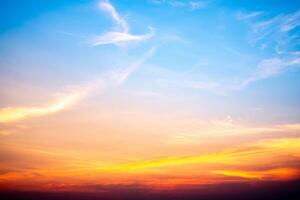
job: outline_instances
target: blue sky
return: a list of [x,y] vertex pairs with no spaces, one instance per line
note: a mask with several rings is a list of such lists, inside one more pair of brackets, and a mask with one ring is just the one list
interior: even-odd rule
[[[119,90],[145,94],[138,97],[132,97],[132,101],[140,102],[147,101],[151,98],[160,98],[158,107],[172,106],[171,110],[177,109],[181,111],[214,118],[230,116],[255,123],[266,122],[270,123],[293,122],[299,120],[299,46],[299,24],[300,13],[298,9],[300,2],[287,3],[283,1],[253,1],[249,2],[217,1],[177,1],[173,0],[113,1],[107,2],[106,8],[97,1],[49,1],[43,2],[31,0],[26,2],[10,1],[2,3],[1,21],[0,50],[1,80],[4,90],[1,106],[24,105],[17,97],[9,97],[10,93],[4,91],[26,87],[37,87],[39,91],[47,91],[43,96],[58,93],[65,88],[81,85],[107,72],[124,68],[145,55],[148,50],[155,47],[155,53],[133,72]],[[112,33],[124,34],[119,37],[124,41],[116,41]],[[27,97],[39,105],[40,98]],[[117,19],[113,16],[111,7],[117,15]],[[265,120],[265,115],[272,116]]]

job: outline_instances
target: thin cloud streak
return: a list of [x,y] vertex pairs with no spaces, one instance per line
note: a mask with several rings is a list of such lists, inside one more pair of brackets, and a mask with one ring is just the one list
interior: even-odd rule
[[179,8],[183,7],[190,8],[192,10],[196,10],[206,8],[208,6],[208,2],[206,1],[199,1],[201,0],[193,1],[187,1],[169,0],[150,0],[151,3],[158,5],[166,4],[173,7],[179,7]]
[[112,4],[107,0],[104,0],[100,2],[100,7],[101,9],[109,14],[117,25],[117,27],[118,31],[111,31],[101,35],[95,37],[92,42],[92,46],[96,46],[109,44],[120,45],[129,42],[140,41],[144,41],[149,39],[153,37],[154,36],[154,32],[152,27],[149,28],[149,32],[145,34],[139,35],[134,35],[129,33],[130,28],[128,24],[125,19],[122,18],[118,13]]
[[300,62],[300,58],[296,58],[289,60],[285,61],[279,58],[273,58],[271,59],[267,59],[263,60],[258,64],[257,69],[255,73],[239,83],[238,85],[232,87],[233,90],[239,90],[249,85],[254,82],[272,77],[281,73],[291,67],[299,67]]
[[237,91],[241,90],[254,83],[261,80],[268,79],[275,76],[285,72],[289,69],[299,67],[300,65],[300,58],[296,56],[296,57],[288,59],[282,59],[277,57],[269,59],[264,59],[258,63],[254,72],[241,80],[236,82],[231,82],[211,81],[195,81],[187,79],[176,80],[170,79],[160,79],[156,82],[174,87],[188,88],[206,91],[216,94],[225,94],[229,92]]
[[236,18],[239,20],[248,20],[262,15],[264,13],[259,11],[254,12],[246,13],[240,11],[236,13]]
[[134,71],[135,71],[149,59],[153,54],[156,48],[152,48],[147,52],[138,60],[123,70],[113,72],[99,78],[84,85],[79,86],[75,87],[71,91],[65,92],[59,95],[52,101],[48,103],[43,106],[23,107],[12,107],[0,108],[0,123],[5,123],[14,122],[25,119],[30,118],[48,115],[51,114],[56,113],[69,108],[77,104],[92,94],[100,91],[104,91],[108,87],[116,82],[117,86],[123,84]]
[[282,25],[281,24],[280,31],[284,32],[288,32],[291,31],[300,26],[300,11],[298,11],[296,12],[286,16],[286,18]]
[[186,129],[178,131],[177,135],[174,133],[166,142],[167,144],[174,145],[186,146],[191,145],[198,145],[207,140],[214,140],[220,138],[237,137],[241,136],[245,138],[251,137],[264,138],[269,136],[275,133],[284,133],[285,137],[289,137],[294,136],[299,134],[300,128],[300,123],[292,124],[281,124],[270,126],[253,127],[244,125],[234,121],[230,118],[223,120],[213,120],[208,122],[206,121],[204,122],[192,121],[185,123],[185,127],[192,127],[186,131]]
[[251,22],[251,30],[250,34],[249,43],[254,46],[257,45],[261,45],[264,49],[268,45],[269,47],[274,49],[278,54],[287,54],[291,51],[292,47],[296,46],[298,42],[297,41],[299,38],[299,34],[296,29],[300,26],[300,11],[287,14],[280,14],[272,17],[263,21],[260,20]]
[[153,37],[154,35],[153,29],[151,28],[150,27],[150,31],[147,33],[143,35],[133,35],[126,32],[110,32],[103,34],[105,35],[97,36],[94,38],[92,46],[96,46],[110,44],[114,44],[119,46],[123,44],[124,43],[138,41],[144,41],[149,39]]
[[115,74],[114,75],[113,77],[115,78],[117,83],[120,84],[121,84],[126,80],[127,80],[130,75],[135,71],[147,60],[152,57],[156,49],[156,47],[153,47],[147,51],[142,58],[133,63],[130,67],[126,68],[120,72]]
[[111,3],[107,0],[104,0],[100,2],[100,8],[104,11],[108,13],[116,23],[121,29],[122,32],[127,32],[129,31],[129,27],[126,21],[122,18],[120,16],[117,12],[116,10]]
[[274,168],[276,169],[262,170],[251,171],[247,170],[214,170],[210,172],[213,174],[221,175],[225,176],[242,178],[247,179],[259,179],[261,180],[265,179],[286,180],[292,179],[298,176],[299,176],[300,172],[299,169],[291,168]]

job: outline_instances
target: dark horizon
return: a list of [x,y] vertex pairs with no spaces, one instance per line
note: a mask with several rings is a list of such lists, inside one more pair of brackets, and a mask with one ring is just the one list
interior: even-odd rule
[[96,199],[107,200],[116,200],[120,199],[124,200],[147,199],[168,200],[166,199],[179,200],[185,199],[188,200],[221,200],[225,199],[232,200],[258,200],[262,199],[267,200],[296,200],[300,199],[300,194],[299,190],[300,186],[300,179],[296,180],[290,181],[269,181],[246,183],[240,183],[222,184],[189,188],[190,187],[164,190],[154,190],[136,185],[125,186],[123,185],[114,185],[102,187],[98,186],[99,191],[89,192],[63,191],[25,191],[4,189],[0,189],[0,199],[8,200],[41,200],[39,199],[48,200],[62,200],[66,199],[79,200],[92,200]]

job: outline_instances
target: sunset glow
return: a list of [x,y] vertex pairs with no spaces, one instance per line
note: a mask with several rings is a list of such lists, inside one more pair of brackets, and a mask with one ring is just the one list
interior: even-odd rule
[[[82,192],[86,194],[100,194],[113,199],[126,199],[124,195],[133,191],[146,196],[150,194],[170,196],[194,194],[196,192],[210,195],[248,191],[240,188],[260,188],[284,187],[290,183],[299,183],[300,175],[300,36],[300,1],[256,1],[241,2],[210,0],[199,1],[179,0],[159,0],[127,1],[116,0],[44,1],[31,0],[23,1],[1,1],[0,47],[0,195],[9,192]],[[115,198],[115,191],[122,191],[120,196]]]

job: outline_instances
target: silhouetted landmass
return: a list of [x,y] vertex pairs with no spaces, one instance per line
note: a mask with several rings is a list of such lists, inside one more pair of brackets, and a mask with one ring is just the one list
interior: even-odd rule
[[124,200],[122,199],[131,200],[169,200],[167,199],[176,200],[251,200],[274,200],[278,199],[283,200],[300,200],[300,180],[295,181],[285,182],[271,182],[240,184],[226,184],[210,186],[206,186],[181,189],[160,191],[147,189],[138,185],[124,186],[97,186],[100,192],[42,192],[3,190],[0,191],[0,199],[5,200]]

